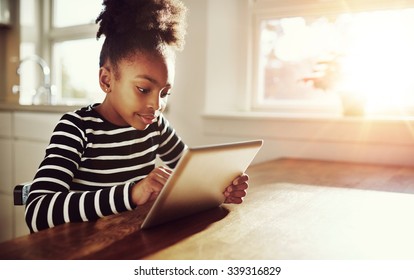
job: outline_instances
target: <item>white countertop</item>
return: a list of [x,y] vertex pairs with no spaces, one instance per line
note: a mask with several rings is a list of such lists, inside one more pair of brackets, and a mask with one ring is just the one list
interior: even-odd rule
[[84,106],[80,105],[73,106],[63,105],[24,105],[16,104],[12,103],[0,102],[0,111],[20,111],[37,112],[64,113],[74,111]]

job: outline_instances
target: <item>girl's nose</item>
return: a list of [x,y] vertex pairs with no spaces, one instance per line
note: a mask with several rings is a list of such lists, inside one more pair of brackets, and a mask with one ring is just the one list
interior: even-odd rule
[[154,111],[157,111],[161,109],[161,98],[159,94],[155,93],[153,94],[151,94],[151,96],[148,101],[147,107],[154,109]]

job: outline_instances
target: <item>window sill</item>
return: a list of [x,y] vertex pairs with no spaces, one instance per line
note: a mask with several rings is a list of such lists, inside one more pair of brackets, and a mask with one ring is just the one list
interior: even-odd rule
[[357,116],[343,116],[339,114],[329,114],[295,115],[282,113],[246,112],[229,112],[227,113],[205,113],[203,116],[205,134],[214,135],[277,139],[326,142],[337,142],[402,145],[414,145],[414,117],[379,117]]
[[260,162],[277,158],[286,157],[377,164],[414,166],[414,118],[378,118],[356,117],[326,116],[295,116],[283,114],[247,113],[235,112],[222,114],[203,114],[203,121],[204,135],[214,137],[217,141],[232,140],[264,139],[264,145],[257,157],[256,161]]

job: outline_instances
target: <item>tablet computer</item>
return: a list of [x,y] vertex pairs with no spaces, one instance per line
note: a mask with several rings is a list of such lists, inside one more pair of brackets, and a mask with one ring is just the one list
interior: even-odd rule
[[232,181],[238,176],[244,173],[262,146],[264,140],[252,140],[250,141],[238,142],[192,148],[188,148],[183,154],[180,160],[148,213],[141,226],[142,230],[148,228],[176,219],[221,205],[225,199],[223,192],[227,186],[231,185]]

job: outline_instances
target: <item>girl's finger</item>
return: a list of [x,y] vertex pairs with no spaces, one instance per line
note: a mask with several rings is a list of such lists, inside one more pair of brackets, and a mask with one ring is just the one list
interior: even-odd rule
[[238,185],[248,181],[249,180],[249,176],[247,174],[243,173],[243,174],[236,178],[232,183],[234,185]]
[[248,184],[249,183],[245,182],[244,183],[236,185],[232,185],[231,187],[231,191],[240,190],[246,190],[248,188]]
[[247,191],[241,190],[237,191],[233,191],[229,196],[230,197],[236,198],[240,198],[245,197],[247,193],[245,192]]

